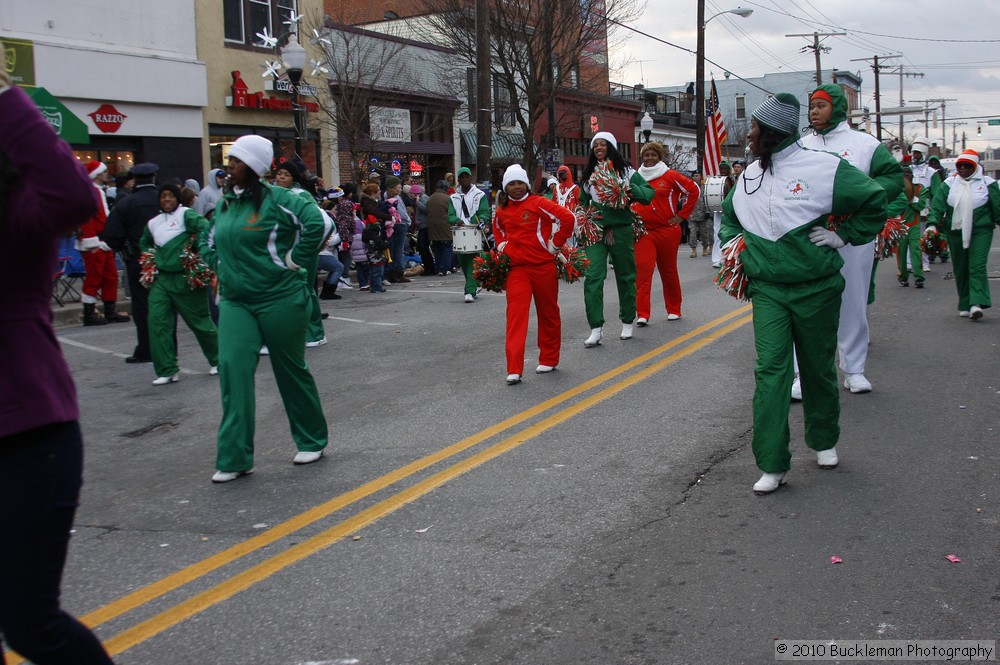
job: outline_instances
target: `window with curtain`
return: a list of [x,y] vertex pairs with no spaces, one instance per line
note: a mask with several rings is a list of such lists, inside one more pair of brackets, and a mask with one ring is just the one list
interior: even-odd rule
[[223,0],[224,38],[227,43],[260,47],[260,40],[256,35],[266,28],[271,35],[279,37],[289,28],[282,23],[288,18],[290,12],[297,11],[297,0]]

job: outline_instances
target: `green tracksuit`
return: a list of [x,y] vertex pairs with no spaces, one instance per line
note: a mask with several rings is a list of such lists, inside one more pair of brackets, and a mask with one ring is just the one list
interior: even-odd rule
[[255,419],[254,377],[262,344],[268,345],[272,367],[296,447],[301,451],[319,451],[328,444],[328,429],[314,380],[304,359],[309,289],[305,268],[316,256],[327,225],[318,207],[285,189],[262,183],[263,197],[258,210],[247,192],[227,192],[216,208],[203,242],[203,256],[217,272],[220,288],[220,378],[223,412],[218,435],[217,469],[221,471],[246,471],[253,467]]
[[929,188],[920,187],[920,191],[913,201],[908,201],[905,193],[901,193],[893,200],[889,202],[888,214],[889,218],[902,217],[902,224],[907,230],[907,237],[901,240],[897,253],[898,278],[901,283],[908,281],[910,271],[907,265],[907,257],[909,257],[916,283],[924,282],[920,242],[922,235],[920,220],[920,211],[926,207],[926,200],[929,195]]
[[[619,299],[619,320],[624,323],[633,323],[636,315],[636,268],[634,248],[633,214],[630,208],[612,208],[598,201],[594,189],[587,183],[580,196],[580,206],[596,205],[601,216],[598,224],[613,236],[613,243],[610,248],[605,242],[597,242],[586,247],[585,251],[590,263],[585,275],[584,292],[586,314],[590,329],[602,327],[605,322],[604,313],[604,284],[607,274],[608,256],[613,264]],[[649,204],[653,201],[654,190],[636,170],[628,169],[631,202]]]
[[190,239],[194,235],[193,250],[197,252],[199,240],[209,222],[194,210],[181,206],[171,213],[161,213],[149,221],[140,240],[141,252],[155,251],[157,274],[148,294],[148,325],[151,355],[157,377],[171,377],[179,372],[175,347],[176,315],[179,314],[194,334],[210,366],[218,366],[218,337],[216,328],[211,319],[204,287],[192,289],[187,281],[181,255]]
[[990,287],[988,281],[987,266],[995,225],[1000,224],[1000,187],[995,179],[984,175],[981,166],[969,180],[973,210],[971,236],[967,247],[964,242],[961,228],[955,228],[954,209],[961,177],[956,173],[946,178],[939,192],[935,193],[927,220],[928,227],[935,226],[946,229],[954,267],[955,282],[959,298],[958,311],[969,311],[972,305],[977,305],[984,309],[991,307]]
[[[484,236],[489,233],[490,221],[490,204],[487,195],[475,185],[471,185],[469,192],[463,193],[459,187],[449,197],[448,224],[454,226],[462,223],[473,226],[478,226],[483,230]],[[460,253],[456,255],[465,278],[464,293],[476,297],[478,285],[473,276],[474,268],[474,259],[479,253]],[[451,269],[447,265],[444,270]]]
[[803,399],[806,445],[815,450],[833,449],[839,438],[839,395],[835,363],[841,294],[844,286],[841,253],[831,247],[814,245],[808,238],[812,226],[826,227],[829,215],[852,215],[837,232],[842,240],[856,246],[869,243],[884,226],[886,218],[886,194],[880,186],[849,163],[832,154],[802,148],[792,136],[774,150],[771,167],[765,172],[757,160],[749,166],[724,202],[720,240],[725,243],[742,232],[746,246],[742,258],[746,275],[750,278],[749,294],[754,304],[754,327],[756,348],[753,451],[759,468],[768,474],[788,471],[791,457],[788,418],[793,371],[791,350],[793,345],[798,359]]
[[[318,256],[332,233],[334,227],[332,219],[321,209],[326,226],[321,243],[308,263],[303,265],[307,272],[307,282],[310,286],[307,304],[307,327],[306,342],[318,342],[326,337],[322,319],[322,314],[318,294],[315,287],[318,268]],[[306,191],[296,186],[289,190],[310,204],[317,205],[315,199]]]

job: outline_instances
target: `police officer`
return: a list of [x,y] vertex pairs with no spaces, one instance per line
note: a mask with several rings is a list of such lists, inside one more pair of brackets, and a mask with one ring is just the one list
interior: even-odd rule
[[158,215],[160,210],[155,177],[159,169],[158,165],[149,162],[135,165],[131,171],[135,182],[133,192],[119,203],[110,213],[104,232],[100,238],[120,254],[126,267],[130,290],[132,319],[136,326],[137,344],[132,355],[126,358],[126,363],[144,363],[152,360],[149,342],[147,321],[148,307],[148,290],[140,284],[139,243],[149,220]]

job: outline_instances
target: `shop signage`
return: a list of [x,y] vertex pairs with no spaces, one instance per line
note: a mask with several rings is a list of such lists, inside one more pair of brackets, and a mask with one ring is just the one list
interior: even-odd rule
[[416,177],[422,177],[423,173],[423,165],[416,160],[411,160],[409,164],[409,172],[411,176]]
[[370,106],[369,110],[370,116],[370,136],[372,140],[400,143],[408,143],[412,141],[410,114],[409,109]]
[[[242,78],[240,72],[235,70],[231,72],[233,82],[231,89],[232,95],[226,98],[225,103],[226,107],[263,110],[284,111],[291,112],[293,108],[292,100],[274,97],[265,97],[263,92],[251,93]],[[321,110],[316,102],[300,101],[300,106],[308,112],[317,113]]]
[[[273,89],[275,90],[292,94],[292,84],[286,75],[273,81]],[[311,85],[304,83],[300,83],[298,87],[300,96],[301,95],[316,97],[318,89]]]
[[402,171],[402,163],[398,160],[393,160],[390,165],[393,175],[397,176],[401,175]]
[[35,79],[33,45],[32,41],[7,38],[2,38],[4,70],[9,73],[14,84],[24,88],[30,88],[35,86]]
[[121,127],[127,116],[118,111],[113,105],[105,103],[100,106],[97,110],[87,115],[93,120],[95,126],[105,133],[116,133]]
[[87,145],[90,141],[87,125],[44,88],[38,87],[26,90],[43,116],[58,136],[69,143]]

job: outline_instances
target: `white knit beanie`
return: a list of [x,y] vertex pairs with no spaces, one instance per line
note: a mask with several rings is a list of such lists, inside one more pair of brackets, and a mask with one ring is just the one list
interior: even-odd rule
[[270,140],[258,135],[246,135],[237,139],[230,148],[229,157],[235,157],[243,162],[260,177],[264,176],[270,168],[274,155],[274,149]]
[[618,144],[616,138],[609,132],[603,131],[595,134],[590,143],[591,150],[598,139],[604,139],[610,145],[617,149]]
[[926,159],[928,155],[930,147],[930,140],[925,137],[919,137],[914,139],[911,147],[911,151],[914,150],[920,151]]
[[520,164],[513,164],[506,169],[502,180],[503,189],[506,190],[507,185],[516,181],[522,182],[528,185],[529,181],[528,175],[525,169]]

